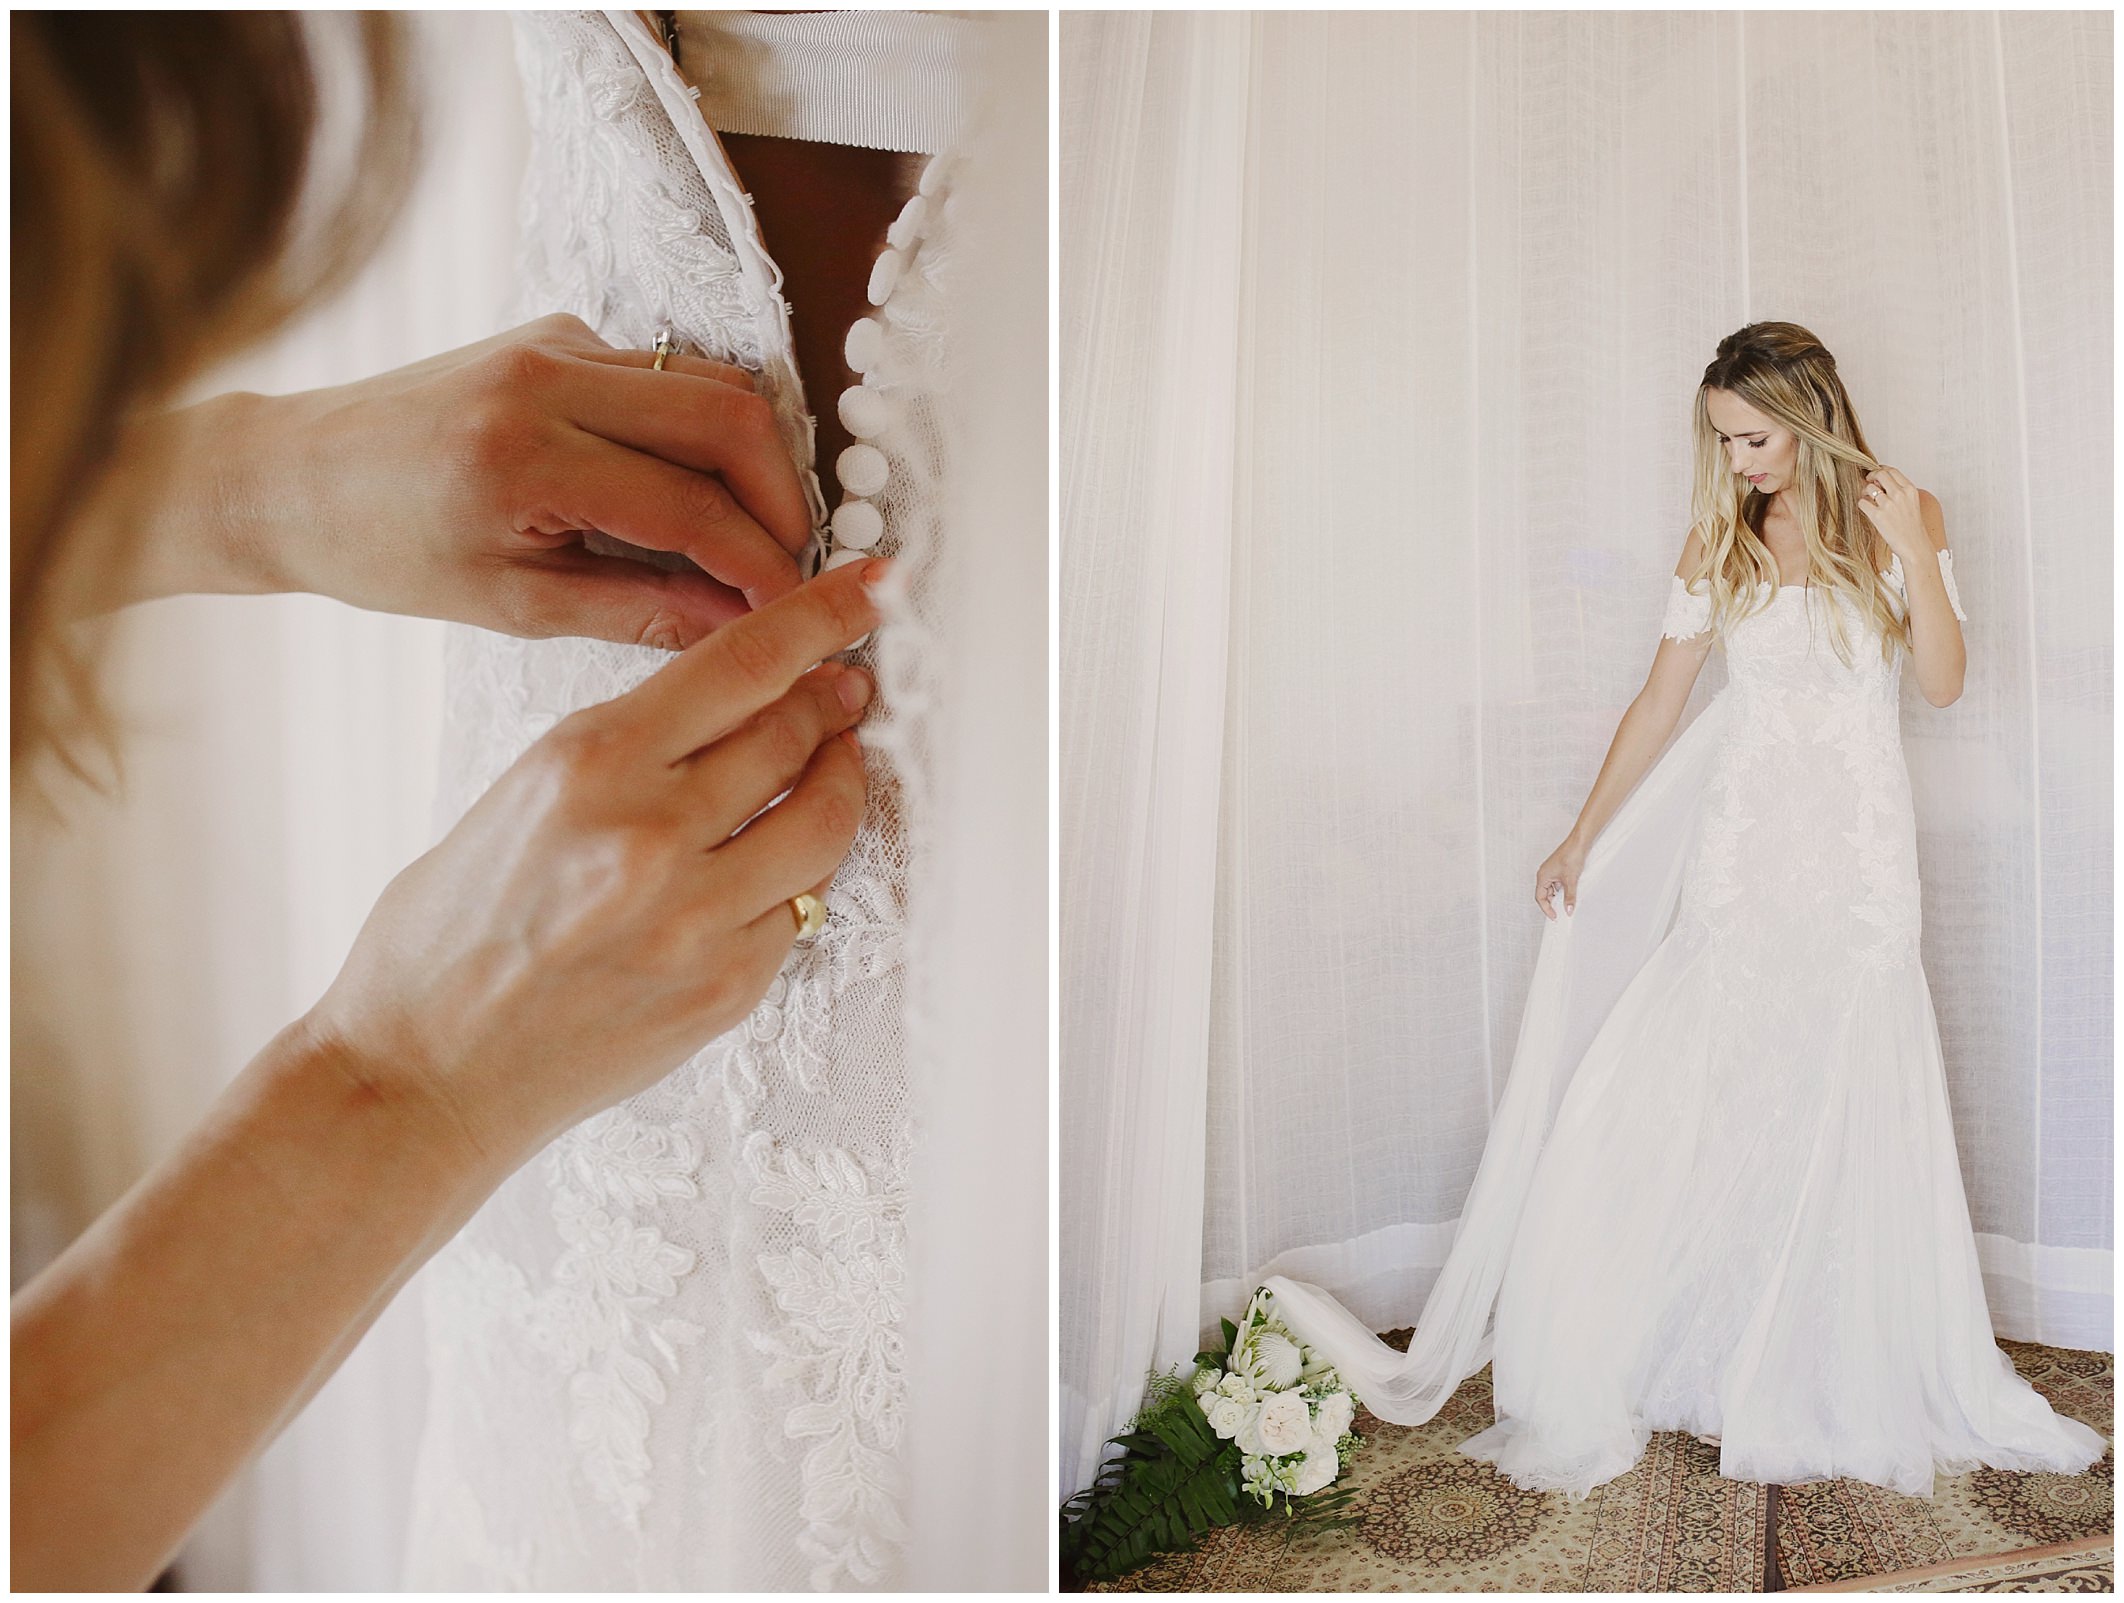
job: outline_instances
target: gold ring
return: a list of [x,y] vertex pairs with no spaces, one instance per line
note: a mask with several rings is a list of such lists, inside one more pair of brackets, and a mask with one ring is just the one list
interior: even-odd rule
[[673,352],[675,346],[668,329],[659,329],[654,336],[653,347],[656,354],[652,366],[654,371],[664,371],[666,358]]
[[808,893],[801,893],[788,901],[797,923],[797,941],[807,941],[817,936],[826,925],[828,914],[826,902]]

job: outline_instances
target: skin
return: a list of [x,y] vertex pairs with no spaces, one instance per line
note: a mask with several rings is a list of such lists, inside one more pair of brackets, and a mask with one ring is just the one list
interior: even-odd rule
[[851,322],[874,311],[866,296],[870,265],[885,246],[887,230],[918,182],[924,157],[766,136],[721,134],[720,139],[737,173],[755,195],[755,214],[768,249],[783,270],[785,292],[806,314],[792,320],[792,336],[808,409],[816,421],[820,481],[830,506],[840,499],[834,464],[852,440],[838,418],[837,397],[859,378],[845,363],[844,340]]
[[[1713,644],[1709,631],[1685,640],[1662,639],[1643,687],[1626,710],[1572,832],[1536,869],[1534,897],[1546,918],[1556,919],[1555,896],[1561,891],[1564,913],[1575,911],[1578,883],[1594,840],[1668,744]],[[1931,705],[1947,707],[1962,694],[1967,650],[1935,554],[1948,544],[1940,503],[1896,469],[1884,466],[1869,473],[1859,507],[1887,552],[1875,552],[1877,570],[1888,567],[1889,553],[1901,556],[1910,609],[1913,664],[1922,694]],[[1806,569],[1805,539],[1786,497],[1799,452],[1797,437],[1733,392],[1712,389],[1705,406],[1734,474],[1771,498],[1762,536],[1778,566],[1781,583],[1800,584]],[[1702,539],[1692,530],[1675,570],[1677,577],[1689,575],[1703,555]]]
[[821,661],[877,624],[870,594],[883,562],[841,568],[706,638],[628,694],[566,718],[504,774],[449,835],[387,887],[329,992],[248,1066],[194,1134],[13,1299],[13,1585],[22,1590],[133,1590],[149,1583],[223,1486],[299,1410],[409,1276],[505,1178],[567,1125],[652,1083],[750,1011],[787,955],[797,928],[786,898],[825,886],[862,818],[865,779],[851,728],[871,689],[861,671]]

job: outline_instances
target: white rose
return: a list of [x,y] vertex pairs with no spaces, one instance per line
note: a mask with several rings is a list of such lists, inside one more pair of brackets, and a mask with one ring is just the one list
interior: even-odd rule
[[1350,1428],[1354,1420],[1354,1402],[1349,1392],[1334,1392],[1321,1400],[1314,1418],[1316,1441],[1324,1441],[1330,1449]]
[[1254,1378],[1268,1389],[1281,1390],[1296,1384],[1303,1368],[1303,1355],[1298,1345],[1286,1336],[1272,1331],[1263,1331],[1253,1338],[1249,1368]]
[[1292,1486],[1293,1495],[1306,1496],[1322,1490],[1335,1479],[1339,1468],[1336,1454],[1331,1445],[1324,1451],[1315,1445],[1296,1466],[1296,1473]]
[[1227,1374],[1215,1389],[1219,1394],[1244,1404],[1254,1402],[1257,1395],[1253,1386],[1246,1377],[1236,1374]]
[[1206,1400],[1205,1416],[1212,1429],[1221,1439],[1232,1440],[1247,1425],[1258,1411],[1259,1405],[1242,1403],[1227,1396],[1212,1394]]
[[1255,1446],[1243,1434],[1240,1439],[1243,1450],[1277,1457],[1307,1449],[1311,1441],[1312,1427],[1310,1411],[1303,1396],[1295,1392],[1283,1392],[1271,1396],[1262,1404],[1260,1412],[1251,1427]]

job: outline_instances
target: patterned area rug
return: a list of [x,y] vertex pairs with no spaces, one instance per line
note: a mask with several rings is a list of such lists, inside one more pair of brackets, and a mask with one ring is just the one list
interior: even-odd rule
[[1954,1562],[1859,1580],[1826,1583],[1795,1589],[1808,1594],[1843,1592],[1950,1593],[1963,1592],[2114,1592],[2114,1540],[2104,1538]]
[[[1460,1455],[1456,1445],[1494,1420],[1488,1368],[1466,1381],[1439,1415],[1419,1428],[1394,1428],[1360,1412],[1357,1428],[1367,1439],[1350,1473],[1360,1522],[1336,1531],[1296,1534],[1277,1524],[1244,1525],[1215,1532],[1193,1553],[1169,1556],[1099,1591],[1760,1591],[1766,1587],[1770,1488],[1718,1476],[1718,1449],[1682,1433],[1655,1433],[1642,1461],[1577,1504],[1560,1495],[1523,1492],[1487,1465]],[[2078,1477],[1988,1472],[1938,1480],[1930,1502],[1848,1480],[1778,1488],[1775,1524],[1779,1581],[1784,1589],[1961,1567],[1961,1584],[1903,1581],[1895,1590],[2103,1590],[2046,1577],[2108,1575],[2108,1553],[2019,1577],[2007,1573],[2030,1549],[2075,1546],[2112,1535],[2113,1453]],[[2018,1370],[2059,1410],[2110,1434],[2114,1365],[2110,1355],[2001,1341]],[[1405,1347],[1406,1331],[1387,1337]]]

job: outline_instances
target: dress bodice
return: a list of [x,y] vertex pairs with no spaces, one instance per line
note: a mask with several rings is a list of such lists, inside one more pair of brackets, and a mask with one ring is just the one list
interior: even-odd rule
[[[1721,642],[1728,663],[1730,689],[1744,699],[1788,708],[1795,701],[1813,703],[1825,709],[1860,697],[1895,707],[1901,654],[1882,655],[1858,605],[1841,592],[1813,585],[1781,584],[1767,599],[1750,595],[1751,610],[1725,630]],[[1702,633],[1712,620],[1709,594],[1689,589],[1679,576],[1672,576],[1661,630],[1664,637],[1687,638]],[[1827,603],[1838,607],[1853,660],[1847,664],[1836,651],[1822,610]],[[1937,559],[1956,618],[1965,618],[1955,585],[1950,550],[1941,549]],[[1907,601],[1906,581],[1899,553],[1879,576],[1892,594]]]
[[[1877,635],[1854,601],[1826,587],[1782,585],[1721,631],[1729,680],[1718,696],[1723,730],[1706,781],[1704,810],[1681,901],[1680,924],[1727,954],[1720,972],[1735,991],[1789,999],[1805,986],[1832,993],[1848,985],[1853,974],[1903,967],[1917,961],[1920,913],[1914,816],[1900,727],[1901,649],[1883,654]],[[1711,625],[1710,597],[1672,579],[1663,634],[1687,639]],[[1908,596],[1899,555],[1880,576],[1892,594]],[[1938,554],[1951,605],[1963,617],[1948,551]],[[1837,650],[1824,607],[1839,608],[1849,660]]]

